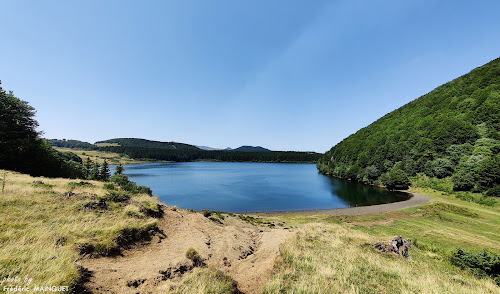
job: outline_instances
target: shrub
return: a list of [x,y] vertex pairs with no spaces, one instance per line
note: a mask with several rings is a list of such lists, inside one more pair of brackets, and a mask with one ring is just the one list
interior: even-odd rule
[[124,202],[130,199],[130,195],[127,193],[120,191],[109,191],[108,194],[102,197],[100,197],[100,200],[106,201],[119,202]]
[[72,190],[78,187],[92,187],[93,185],[94,184],[85,181],[82,181],[78,182],[70,182],[66,185]]
[[497,254],[486,249],[481,252],[468,252],[461,249],[456,249],[451,255],[449,259],[451,263],[463,269],[467,269],[471,271],[474,275],[481,277],[488,276],[495,280],[495,281],[500,286],[500,255]]
[[485,193],[487,196],[494,197],[500,197],[500,185],[496,185],[496,186],[490,189]]
[[120,186],[124,186],[130,182],[127,176],[122,174],[114,174],[110,179],[110,181],[115,183],[119,185]]
[[141,185],[137,185],[136,187],[135,185],[134,193],[142,193],[146,194],[150,196],[152,196],[152,191],[149,187]]
[[452,178],[453,186],[453,190],[458,191],[467,191],[474,187],[475,182],[476,182],[474,170],[473,171],[472,167],[466,164],[461,164],[457,169],[457,171],[453,174]]
[[188,248],[185,254],[186,258],[190,259],[193,262],[194,266],[201,266],[205,263],[203,263],[203,259],[199,254],[194,248]]
[[410,181],[408,177],[404,171],[400,169],[391,169],[389,172],[382,175],[381,180],[384,185],[390,190],[404,190],[408,189],[410,185]]
[[105,183],[103,187],[105,188],[103,189],[111,190],[115,190],[116,188],[114,183]]

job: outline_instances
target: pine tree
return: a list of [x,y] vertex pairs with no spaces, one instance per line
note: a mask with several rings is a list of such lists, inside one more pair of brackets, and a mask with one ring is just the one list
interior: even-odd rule
[[90,179],[89,178],[91,174],[92,166],[92,160],[91,162],[90,157],[87,157],[87,158],[84,165],[84,175],[86,179]]
[[90,179],[93,180],[99,180],[101,179],[100,172],[100,166],[96,159],[96,161],[94,163],[93,167],[90,174]]
[[120,163],[116,168],[114,174],[117,175],[121,175],[123,173],[123,169],[124,169],[122,165]]
[[101,167],[100,174],[100,179],[104,181],[108,181],[110,177],[110,172],[107,161],[105,159]]

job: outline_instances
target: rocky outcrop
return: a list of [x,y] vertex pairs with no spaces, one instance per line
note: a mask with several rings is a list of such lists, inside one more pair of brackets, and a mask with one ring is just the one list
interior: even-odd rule
[[394,254],[398,256],[403,256],[405,259],[410,260],[409,251],[408,251],[412,244],[412,243],[411,239],[407,239],[409,238],[403,240],[402,236],[397,236],[388,242],[383,242],[377,243],[371,246],[381,253]]

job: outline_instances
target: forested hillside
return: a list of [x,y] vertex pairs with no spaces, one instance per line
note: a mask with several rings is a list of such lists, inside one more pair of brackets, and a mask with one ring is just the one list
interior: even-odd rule
[[201,150],[197,147],[192,145],[182,143],[172,142],[164,142],[148,140],[144,139],[132,138],[116,138],[118,139],[113,139],[102,141],[94,143],[103,147],[111,147],[118,146],[123,147],[146,148],[150,148],[172,150]]
[[340,142],[324,155],[317,164],[319,170],[323,173],[342,178],[372,183],[380,183],[396,188],[404,188],[408,183],[407,177],[422,173],[432,177],[442,178],[451,176],[454,190],[484,192],[492,196],[499,196],[500,164],[500,59],[496,59],[481,67],[474,69],[469,73],[450,82],[388,114]]
[[62,139],[64,140],[52,139],[47,139],[47,141],[51,146],[63,148],[77,149],[84,150],[98,150],[98,146],[96,146],[87,142],[85,142],[77,140],[68,140]]
[[171,142],[162,142],[131,138],[122,138],[96,142],[96,145],[100,146],[98,150],[125,154],[134,159],[143,159],[167,161],[175,161],[180,162],[201,160],[214,161],[263,162],[316,162],[319,158],[321,154],[308,152],[293,152],[273,151],[260,147],[243,146],[234,150],[203,150],[195,146],[181,143]]

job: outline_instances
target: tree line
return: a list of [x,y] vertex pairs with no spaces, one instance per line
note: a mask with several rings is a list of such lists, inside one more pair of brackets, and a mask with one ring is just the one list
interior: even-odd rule
[[321,155],[317,153],[284,151],[257,152],[235,151],[208,151],[199,149],[195,150],[192,149],[186,150],[155,148],[135,147],[121,146],[104,146],[99,150],[125,154],[134,159],[144,159],[166,161],[186,162],[200,160],[207,160],[231,162],[313,162],[317,162]]

